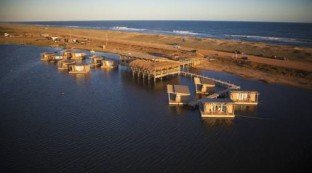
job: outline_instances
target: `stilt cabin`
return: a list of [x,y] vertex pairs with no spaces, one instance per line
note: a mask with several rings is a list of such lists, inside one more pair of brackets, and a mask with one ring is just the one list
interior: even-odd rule
[[63,57],[63,59],[71,59],[72,55],[72,52],[70,51],[64,51],[62,55]]
[[56,55],[53,53],[49,53],[45,52],[41,54],[41,60],[44,61],[48,62],[53,61]]
[[178,85],[167,85],[167,91],[168,95],[169,105],[185,105],[189,103],[190,97],[190,92],[188,86]]
[[194,80],[196,91],[197,94],[207,94],[209,93],[209,89],[213,88],[214,86],[215,88],[215,82],[214,82],[211,80],[206,79],[202,79],[198,77],[195,77]]
[[98,67],[102,66],[103,57],[99,56],[92,56],[91,59],[91,65],[94,67]]
[[73,65],[77,62],[75,60],[67,59],[59,61],[58,62],[58,69],[61,70],[69,70],[70,65]]
[[75,52],[71,51],[64,51],[62,56],[63,56],[64,59],[68,59],[79,60],[84,60],[86,58],[86,54],[84,53]]
[[132,71],[132,72],[134,76],[136,72],[139,78],[141,75],[143,78],[146,77],[150,80],[153,77],[155,82],[157,78],[163,79],[162,78],[166,76],[171,75],[179,74],[180,72],[181,67],[181,63],[174,61],[151,61],[136,59],[138,60],[131,61],[129,65]]
[[231,90],[230,93],[230,99],[236,103],[234,104],[243,105],[257,105],[258,103],[259,92],[255,91],[249,91],[235,90]]
[[84,60],[86,58],[86,54],[84,53],[80,53],[74,52],[73,54],[72,52],[71,59],[78,60]]
[[231,118],[235,117],[234,110],[234,102],[231,100],[227,98],[223,99],[216,99],[204,98],[199,101],[199,108],[201,113],[201,117],[205,117],[224,118]]
[[69,68],[69,73],[72,74],[85,74],[90,72],[90,64],[80,63],[75,63],[77,64],[70,65]]
[[106,69],[111,69],[119,67],[118,66],[118,65],[115,61],[107,59],[105,59],[102,61],[102,65],[101,68]]
[[63,56],[59,55],[56,55],[54,58],[54,60],[55,62],[63,60]]

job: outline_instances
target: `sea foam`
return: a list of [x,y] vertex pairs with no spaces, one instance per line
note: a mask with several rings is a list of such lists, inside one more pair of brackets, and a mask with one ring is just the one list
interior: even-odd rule
[[182,30],[173,30],[173,33],[183,35],[201,35],[199,33],[195,33],[190,31]]
[[131,28],[123,26],[116,26],[109,28],[113,30],[126,31],[145,31],[146,29]]
[[258,41],[270,41],[283,42],[287,43],[290,42],[294,43],[299,42],[301,42],[293,38],[276,37],[268,36],[263,36],[247,35],[226,35],[224,36],[238,39],[250,39]]

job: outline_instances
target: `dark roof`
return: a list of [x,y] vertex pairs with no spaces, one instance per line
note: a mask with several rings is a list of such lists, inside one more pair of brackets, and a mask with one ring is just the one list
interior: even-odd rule
[[188,86],[180,85],[174,85],[174,91],[175,93],[190,94],[190,92]]
[[203,98],[199,100],[199,102],[204,103],[209,103],[207,102],[212,103],[232,103],[233,101],[231,99],[227,98],[219,98],[215,99],[209,98]]

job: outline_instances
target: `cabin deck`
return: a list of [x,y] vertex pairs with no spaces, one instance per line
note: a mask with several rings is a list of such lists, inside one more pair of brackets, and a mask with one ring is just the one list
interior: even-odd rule
[[218,113],[209,114],[202,111],[200,111],[201,115],[201,117],[206,118],[233,118],[236,116],[233,114]]

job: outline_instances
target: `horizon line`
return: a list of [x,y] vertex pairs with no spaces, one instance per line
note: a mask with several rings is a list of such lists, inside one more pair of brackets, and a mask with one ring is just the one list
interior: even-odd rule
[[312,21],[310,22],[289,21],[273,21],[255,20],[211,20],[193,19],[149,19],[151,20],[145,19],[112,19],[108,20],[104,19],[92,19],[90,20],[34,20],[16,21],[1,21],[0,19],[0,23],[22,23],[41,22],[75,22],[102,21],[187,21],[185,22],[189,21],[208,22],[248,22],[253,23],[251,22],[260,23],[289,23],[308,24],[312,24]]

